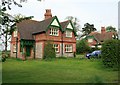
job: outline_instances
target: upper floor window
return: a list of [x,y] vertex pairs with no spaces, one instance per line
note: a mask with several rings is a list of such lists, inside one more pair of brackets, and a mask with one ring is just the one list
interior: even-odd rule
[[66,37],[72,37],[72,31],[68,30],[66,30]]
[[65,52],[72,52],[72,45],[65,45]]
[[55,28],[50,28],[50,35],[57,36],[59,35],[59,29]]
[[88,39],[89,44],[90,43],[93,42],[93,39]]
[[58,44],[53,44],[54,49],[55,47],[55,52],[59,52],[59,48]]

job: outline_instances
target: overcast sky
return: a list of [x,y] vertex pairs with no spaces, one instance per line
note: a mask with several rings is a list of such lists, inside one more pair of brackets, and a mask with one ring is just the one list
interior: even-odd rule
[[[83,27],[85,23],[87,23],[94,24],[98,31],[100,31],[101,26],[105,26],[105,27],[110,25],[114,27],[118,28],[118,1],[120,0],[45,0],[41,2],[40,2],[36,0],[27,0],[27,2],[26,3],[22,3],[23,8],[20,8],[16,6],[12,6],[12,10],[8,12],[13,15],[16,14],[21,13],[22,15],[29,16],[34,16],[34,20],[36,20],[40,21],[44,19],[45,8],[46,9],[51,9],[52,13],[53,16],[57,16],[60,22],[66,20],[64,19],[68,16],[73,16],[78,18],[79,20],[79,24],[81,25],[81,29]],[[19,0],[18,1],[19,3]]]

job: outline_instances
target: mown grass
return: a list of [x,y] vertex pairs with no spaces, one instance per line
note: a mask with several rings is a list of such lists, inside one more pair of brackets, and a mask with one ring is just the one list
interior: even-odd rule
[[0,60],[0,85],[2,82],[2,64]]
[[116,83],[118,80],[118,71],[115,71],[111,69],[107,68],[104,67],[101,61],[101,60],[98,59],[94,60],[90,60],[83,58],[82,59],[78,58],[60,58],[58,59],[54,59],[50,61],[38,60],[32,60],[22,61],[14,59],[7,59],[7,61],[2,64],[3,70],[3,83]]
[[2,52],[0,50],[0,85],[2,82],[2,61],[1,63],[2,59],[1,61],[2,57]]

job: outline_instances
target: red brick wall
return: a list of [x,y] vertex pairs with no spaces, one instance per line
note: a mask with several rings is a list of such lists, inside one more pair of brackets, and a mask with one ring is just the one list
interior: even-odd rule
[[[50,35],[50,30],[48,30],[47,33],[42,33],[34,35],[34,36],[36,43],[42,42],[43,43],[42,46],[42,50],[43,48],[42,53],[43,55],[45,41],[48,40],[54,41],[53,42],[54,44],[58,44],[59,46],[59,54],[60,52],[61,47],[60,46],[62,42],[62,37],[63,39],[63,43],[66,44],[72,44],[73,46],[73,52],[76,52],[76,40],[74,34],[75,33],[72,33],[72,37],[70,38],[66,37],[66,34],[65,33],[61,34],[63,33],[59,30],[59,35],[58,36],[54,36]],[[20,58],[24,57],[22,55],[22,53],[20,53],[20,35],[18,32],[18,54],[17,54],[19,58]],[[16,38],[13,37],[14,32],[12,35],[11,42],[12,45],[11,46],[14,44],[16,45]],[[33,54],[34,56],[33,49],[31,52],[31,56],[29,57],[33,58],[34,57]],[[16,57],[14,56],[13,55],[13,47],[11,47],[11,56]],[[24,50],[25,52],[25,47]]]
[[[16,45],[16,38],[12,35],[14,35],[14,31],[12,34],[11,43],[11,57],[16,57],[16,53],[14,52],[13,51],[13,45]],[[17,47],[18,48],[17,51],[17,58],[21,58],[26,57],[22,55],[22,52],[20,52],[20,33],[18,31],[18,35],[16,36],[18,36],[18,40]],[[28,58],[33,58],[34,57],[33,48],[31,48],[31,54],[30,52],[31,56]],[[25,53],[26,49],[26,48],[23,49]]]
[[[73,50],[71,51],[76,52],[76,41],[74,33],[72,33],[72,37],[68,38],[70,37],[66,37],[65,31],[62,35],[62,33],[59,29],[59,35],[58,36],[54,36],[50,35],[50,30],[48,30],[47,33],[43,33],[35,35],[35,39],[37,43],[42,42],[45,44],[46,39],[47,40],[49,40],[53,41],[54,44],[58,44],[59,46],[59,53],[61,48],[60,45],[62,42],[62,38],[63,40],[64,45],[67,44],[72,44],[73,48]],[[44,45],[43,48],[44,50]],[[65,48],[64,46],[64,48],[63,51]],[[62,37],[63,35],[63,39]],[[42,51],[42,53],[43,53],[43,52]],[[64,53],[65,53],[65,52],[64,51]]]
[[59,41],[61,41],[61,31],[59,29],[59,35],[58,36],[54,36],[50,35],[50,31],[49,29],[47,33],[43,33],[35,35],[35,39],[36,41],[40,41],[43,40],[41,41],[46,40]]
[[64,31],[63,36],[63,40],[64,42],[68,42],[72,43],[70,42],[76,43],[76,41],[74,33],[72,31],[72,37],[66,37],[66,33]]

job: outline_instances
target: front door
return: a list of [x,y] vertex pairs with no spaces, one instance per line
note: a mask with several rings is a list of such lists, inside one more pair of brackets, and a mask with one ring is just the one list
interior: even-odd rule
[[26,46],[26,56],[29,57],[30,57],[31,53],[31,47],[30,46]]

